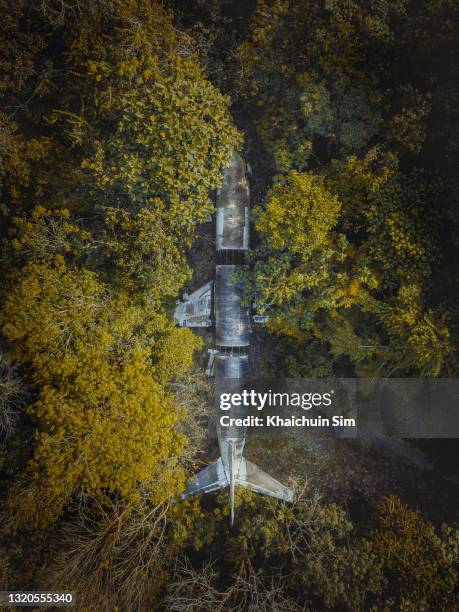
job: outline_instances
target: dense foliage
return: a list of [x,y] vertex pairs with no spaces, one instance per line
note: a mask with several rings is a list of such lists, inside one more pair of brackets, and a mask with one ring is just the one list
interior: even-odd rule
[[[258,308],[270,315],[269,328],[277,334],[296,338],[298,361],[312,338],[324,344],[333,367],[362,376],[385,375],[453,376],[457,371],[457,328],[455,284],[446,289],[448,275],[454,274],[451,262],[457,258],[457,225],[455,221],[457,177],[451,165],[457,158],[457,141],[436,131],[452,117],[452,106],[457,105],[457,92],[449,86],[457,77],[457,46],[453,41],[457,8],[454,2],[327,2],[260,0],[251,16],[250,31],[242,42],[235,37],[231,53],[237,58],[233,84],[271,158],[274,180],[254,214],[255,226],[260,239],[253,255],[255,274],[251,283]],[[307,185],[321,185],[322,195],[308,190]],[[439,57],[426,59],[426,49]],[[422,74],[414,65],[423,62]]]
[[21,535],[26,530],[51,529],[77,498],[91,504],[108,496],[137,504],[146,486],[150,503],[163,504],[181,492],[186,474],[182,458],[186,438],[179,431],[179,421],[185,416],[169,385],[191,368],[193,352],[201,343],[188,329],[176,329],[169,315],[171,302],[190,275],[185,255],[197,226],[213,210],[209,194],[221,181],[221,171],[241,139],[228,113],[228,100],[207,79],[191,39],[174,28],[171,13],[158,3],[109,1],[72,7],[53,2],[36,7],[27,2],[1,3],[7,18],[1,25],[6,59],[0,64],[3,101],[1,163],[3,234],[1,327],[6,355],[3,366],[2,455],[14,459],[2,476],[5,532]]
[[[267,610],[375,610],[454,609],[456,604],[458,532],[446,527],[437,530],[417,513],[410,510],[394,497],[384,498],[372,507],[366,527],[354,525],[344,511],[334,504],[325,504],[308,489],[298,494],[294,505],[284,504],[243,491],[238,500],[238,520],[234,529],[229,532],[224,519],[228,512],[227,506],[223,506],[223,517],[218,509],[210,526],[215,531],[214,539],[204,545],[204,561],[201,567],[195,567],[187,558],[176,568],[167,599],[168,610],[199,610],[204,601],[205,609]],[[219,554],[223,541],[225,554]]]
[[254,226],[248,296],[269,318],[266,328],[275,351],[270,366],[280,377],[457,375],[457,230],[458,90],[457,3],[453,0],[296,0],[192,0],[163,3],[155,0],[61,1],[0,0],[0,177],[1,253],[0,316],[0,589],[75,589],[81,609],[114,610],[376,610],[456,610],[459,534],[451,526],[434,524],[393,496],[364,500],[356,516],[306,486],[290,505],[237,489],[236,526],[229,528],[228,494],[177,503],[191,464],[210,457],[200,422],[210,397],[209,383],[191,360],[202,340],[189,330],[175,327],[170,316],[175,298],[192,273],[188,255],[198,227],[213,210],[212,191],[219,186],[222,169],[242,142],[229,110],[246,131],[246,155],[254,171]]

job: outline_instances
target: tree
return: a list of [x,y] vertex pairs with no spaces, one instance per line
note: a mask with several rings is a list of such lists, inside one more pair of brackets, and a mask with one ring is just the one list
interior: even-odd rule
[[33,19],[33,11],[28,10],[27,2],[19,0],[13,4],[7,0],[1,0],[0,9],[4,16],[0,28],[0,38],[2,49],[2,58],[0,64],[0,94],[2,98],[6,93],[13,96],[9,101],[20,105],[18,98],[30,85],[37,73],[36,57],[45,46],[45,38],[42,32],[34,30],[31,23]]
[[370,265],[379,283],[365,304],[360,304],[361,312],[336,313],[319,325],[317,335],[330,342],[333,355],[346,354],[354,364],[358,373],[375,372],[384,365],[384,372],[439,376],[455,370],[456,359],[451,341],[450,315],[446,304],[430,307],[428,302],[432,297],[432,271],[439,258],[439,219],[436,213],[436,204],[442,192],[439,182],[418,171],[408,174],[401,172],[395,158],[376,148],[360,160],[354,157],[334,161],[323,174],[328,188],[339,195],[343,203],[343,224],[354,243],[367,252]]
[[336,222],[340,206],[338,200],[326,191],[321,180],[306,173],[299,173],[292,171],[285,179],[273,185],[266,197],[265,207],[255,206],[253,213],[256,230],[260,233],[261,241],[254,254],[255,263],[254,268],[255,300],[259,309],[273,309],[295,304],[295,298],[302,295],[304,289],[317,286],[327,273],[325,269],[334,252],[330,244],[330,232]]
[[298,341],[287,336],[276,344],[276,352],[274,358],[273,369],[277,378],[325,378],[333,376],[333,360],[328,350],[327,344],[317,339],[308,340],[303,343],[298,343]]
[[106,231],[101,241],[100,250],[115,265],[122,284],[134,291],[148,291],[149,299],[158,304],[165,298],[175,297],[183,285],[190,277],[190,271],[185,256],[183,243],[171,228],[165,227],[164,222],[165,207],[161,200],[157,199],[133,212],[121,209],[110,208],[106,210],[105,217]]
[[386,360],[388,351],[375,317],[372,312],[368,312],[356,306],[342,311],[330,311],[317,325],[316,334],[322,342],[327,343],[331,357],[336,361],[342,357],[346,357],[353,365],[356,375],[363,378],[376,376]]
[[380,304],[379,317],[390,340],[390,347],[387,353],[387,361],[392,364],[391,372],[402,372],[409,373],[415,371],[426,377],[436,377],[453,373],[457,367],[457,360],[449,326],[449,313],[443,308],[434,310],[423,305],[421,288],[417,285],[403,285],[400,289],[393,304]]
[[[20,484],[13,485],[10,499],[22,504],[22,525],[40,522],[32,504],[42,509],[42,524],[54,520],[70,497],[78,491],[96,497],[103,491],[132,498],[140,482],[162,465],[164,477],[157,489],[159,499],[175,494],[183,480],[183,470],[170,468],[183,446],[183,438],[175,427],[182,413],[166,388],[191,365],[192,352],[200,343],[188,329],[175,329],[164,312],[164,301],[174,297],[190,274],[183,253],[192,242],[194,229],[213,207],[207,193],[221,181],[221,171],[240,139],[228,113],[228,101],[206,78],[190,36],[176,30],[171,12],[149,1],[127,3],[105,0],[100,3],[76,3],[71,10],[55,1],[44,3],[41,12],[20,2],[3,25],[24,42],[24,77],[19,84],[13,78],[2,81],[13,100],[32,78],[40,85],[17,110],[17,120],[31,126],[32,138],[22,138],[10,118],[6,116],[0,173],[8,174],[4,201],[15,206],[15,216],[8,215],[9,242],[3,263],[8,271],[1,322],[10,354],[23,362],[36,386],[36,396],[27,410],[36,429],[33,461]],[[45,42],[53,47],[53,61],[42,59]],[[36,68],[42,61],[46,69],[39,77]],[[11,73],[11,63],[1,67]]]
[[226,525],[229,509],[225,503],[222,513],[215,508],[215,536],[204,548],[197,562],[191,555],[177,565],[169,585],[166,604],[173,609],[199,610],[205,601],[209,606],[230,608],[235,610],[284,608],[288,610],[307,609],[374,610],[454,609],[457,580],[458,531],[447,526],[437,529],[428,521],[393,497],[385,498],[377,502],[372,513],[363,526],[351,522],[342,508],[322,501],[317,494],[300,490],[294,504],[287,504],[238,489],[236,523],[230,532]]
[[396,609],[425,609],[448,610],[454,608],[457,602],[456,591],[458,579],[456,567],[459,554],[459,532],[445,525],[440,529],[436,529],[418,513],[408,508],[396,497],[383,498],[376,506],[373,519],[373,528],[370,537],[374,551],[382,564],[387,586],[387,594],[384,604]]
[[268,612],[272,610],[283,610],[290,612],[298,612],[304,608],[285,593],[282,576],[274,576],[266,577],[254,571],[250,565],[242,563],[238,572],[233,576],[231,585],[225,589],[218,585],[218,573],[211,563],[203,564],[202,568],[197,569],[193,567],[189,561],[185,560],[177,564],[166,601],[167,608],[172,611],[179,612],[197,612],[203,609],[230,609],[239,612],[247,611],[254,612]]
[[[27,166],[25,162],[18,153],[22,149],[22,144],[18,130],[17,125],[9,116],[4,113],[0,113],[0,186],[4,189],[4,183],[8,184],[21,177],[27,176]],[[3,213],[8,211],[1,211]]]
[[10,232],[11,236],[8,255],[12,255],[11,260],[12,265],[21,265],[28,261],[45,261],[58,255],[74,260],[95,248],[91,243],[91,234],[82,228],[74,222],[68,209],[62,208],[54,210],[48,210],[38,204],[28,215],[11,217],[12,228]]
[[[197,567],[189,560],[179,565],[171,581],[167,603],[177,610],[179,605],[189,610],[196,610],[197,599],[238,610],[255,609],[269,610],[269,606],[285,606],[289,610],[339,607],[343,609],[362,610],[367,598],[380,592],[381,576],[376,558],[367,542],[354,537],[352,525],[342,510],[333,504],[323,504],[317,495],[302,491],[293,504],[286,504],[238,488],[236,523],[230,532],[227,528],[228,513],[227,496],[219,496],[224,511],[215,510],[216,523],[214,540],[204,547],[204,566]],[[226,552],[223,557],[220,553],[223,547]]]
[[431,96],[430,92],[424,95],[410,84],[401,87],[397,97],[403,99],[402,108],[395,112],[388,125],[388,137],[409,151],[416,153],[420,152],[425,140],[427,128],[427,119],[431,110]]
[[262,234],[266,235],[269,247],[282,252],[286,251],[297,257],[306,257],[323,244],[329,232],[336,224],[341,207],[338,199],[327,191],[321,179],[311,174],[291,171],[285,178],[274,184],[267,194],[264,208],[256,207],[253,212],[254,218],[258,231]]
[[19,415],[23,411],[28,399],[29,390],[25,381],[20,371],[19,364],[13,362],[4,354],[0,352],[0,440],[5,440],[15,431]]
[[443,191],[438,178],[430,176],[425,172],[416,170],[410,173],[401,173],[397,156],[376,146],[361,158],[352,156],[332,161],[329,167],[322,171],[327,188],[342,200],[342,227],[354,245],[366,249],[383,288],[395,290],[400,283],[409,280],[423,282],[429,278],[434,264],[439,260],[439,218],[436,212],[437,204]]
[[[222,170],[241,141],[228,112],[229,101],[208,81],[193,47],[193,41],[174,27],[172,14],[159,4],[143,2],[111,5],[110,11],[98,13],[90,24],[80,16],[65,30],[64,41],[68,49],[66,60],[69,78],[64,80],[60,106],[55,106],[48,116],[60,139],[74,147],[79,168],[76,186],[91,202],[90,213],[104,218],[102,227],[97,224],[106,259],[119,267],[124,281],[167,297],[175,295],[190,273],[183,257],[184,249],[191,246],[196,225],[204,221],[213,208],[208,192],[220,184]],[[109,28],[113,32],[110,37],[100,35]]]
[[20,140],[9,117],[5,141],[9,193],[4,192],[5,202],[13,205],[16,211],[30,211],[38,205],[48,210],[65,209],[70,211],[69,222],[92,234],[90,268],[116,265],[119,282],[132,291],[151,291],[151,301],[173,297],[190,274],[182,253],[192,244],[195,228],[214,209],[208,193],[220,184],[222,170],[241,140],[228,112],[229,100],[207,80],[192,39],[174,26],[172,13],[161,5],[143,0],[128,4],[106,0],[99,3],[80,4],[60,14],[52,2],[43,6],[62,15],[58,23],[51,23],[33,8],[24,7],[26,31],[43,30],[52,42],[54,63],[49,72],[50,85],[30,100],[31,110],[26,119],[33,125],[34,137]]
[[332,193],[336,194],[342,204],[340,219],[340,227],[351,241],[357,243],[362,240],[362,232],[365,237],[367,222],[365,215],[372,197],[384,187],[388,180],[399,171],[399,160],[394,153],[384,147],[376,146],[370,149],[363,157],[352,155],[341,158],[335,158],[331,160],[329,165],[321,171],[326,186]]
[[429,92],[416,90],[406,79],[406,75],[398,69],[397,47],[409,28],[405,0],[389,4],[383,1],[367,2],[334,0],[320,3],[302,0],[293,4],[279,0],[259,0],[251,18],[250,35],[237,49],[240,66],[234,85],[240,96],[256,106],[258,130],[266,147],[272,155],[276,169],[284,173],[292,169],[304,170],[329,157],[363,153],[376,141],[391,142],[391,147],[418,151],[424,139],[429,103]]
[[[135,496],[138,483],[149,478],[159,467],[158,499],[165,499],[181,488],[184,476],[180,468],[168,470],[163,462],[175,463],[184,440],[174,427],[180,414],[162,385],[182,373],[190,366],[193,350],[199,344],[188,329],[175,329],[163,315],[146,316],[143,307],[135,304],[124,293],[113,293],[99,281],[93,272],[68,268],[58,254],[53,264],[29,263],[16,277],[3,309],[3,331],[10,343],[10,353],[31,365],[38,390],[36,401],[27,409],[37,426],[33,459],[28,467],[37,508],[21,493],[11,498],[11,504],[18,506],[18,523],[32,527],[54,519],[62,507],[77,489],[93,496],[105,490],[129,497]],[[176,343],[181,347],[180,360],[174,360],[168,351]],[[47,506],[41,507],[40,498],[46,499]]]
[[334,232],[341,206],[337,197],[328,191],[321,176],[293,171],[269,190],[264,208],[256,207],[254,211],[255,226],[261,237],[260,244],[254,252],[254,291],[257,308],[270,310],[269,329],[304,339],[304,332],[313,328],[315,319],[320,311],[338,308],[347,308],[366,299],[368,287],[375,287],[376,281],[367,265],[364,251],[359,253],[348,244],[345,236]]
[[212,384],[202,368],[195,364],[184,374],[176,378],[167,388],[173,393],[176,404],[184,410],[183,418],[178,422],[178,429],[186,438],[186,445],[181,455],[182,460],[188,460],[195,468],[196,460],[205,458],[208,450],[209,441],[208,434],[208,425],[209,407],[213,399],[213,391]]
[[399,174],[390,178],[370,199],[366,213],[369,253],[381,272],[382,283],[385,287],[396,288],[403,282],[422,282],[430,277],[433,264],[438,260],[438,217],[435,212],[435,202],[441,191],[437,181],[431,181],[420,173],[409,175]]
[[151,502],[156,495],[154,483],[144,483],[140,493],[139,503],[135,505],[106,496],[94,502],[72,506],[73,516],[61,524],[51,539],[50,546],[53,555],[48,565],[41,570],[39,578],[42,586],[51,590],[60,585],[78,592],[80,597],[80,605],[97,606],[97,610],[111,610],[115,607],[137,610],[147,609],[160,598],[160,594],[172,572],[176,557],[180,556],[183,548],[193,542],[199,531],[202,513],[197,499],[184,501],[179,504],[169,501],[161,503]]

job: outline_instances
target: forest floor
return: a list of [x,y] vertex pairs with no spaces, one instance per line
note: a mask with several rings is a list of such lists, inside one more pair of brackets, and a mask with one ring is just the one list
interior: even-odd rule
[[412,508],[420,511],[434,523],[439,524],[446,521],[452,524],[459,522],[459,510],[457,504],[459,484],[454,478],[446,477],[444,471],[440,466],[412,448],[407,442],[395,440],[367,443],[359,440],[341,439],[258,439],[252,438],[247,441],[246,456],[274,476],[285,482],[290,478],[307,481],[312,490],[319,492],[326,501],[338,503],[347,507],[353,520],[363,520],[372,503],[384,496],[395,495]]

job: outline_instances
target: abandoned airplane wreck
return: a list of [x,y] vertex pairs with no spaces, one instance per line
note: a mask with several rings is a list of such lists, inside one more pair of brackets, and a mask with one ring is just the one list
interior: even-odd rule
[[[209,376],[214,375],[220,386],[227,380],[228,384],[240,381],[241,387],[250,376],[250,334],[251,322],[250,307],[244,303],[241,276],[249,270],[245,262],[245,255],[249,247],[250,224],[249,189],[245,162],[238,153],[234,152],[231,162],[224,172],[222,187],[217,191],[216,204],[216,240],[217,262],[214,279],[208,280],[206,284],[189,295],[185,294],[182,301],[178,301],[174,315],[178,325],[192,327],[214,327],[215,346],[209,350],[209,362],[206,372]],[[234,520],[234,494],[236,485],[247,487],[260,493],[291,501],[293,492],[263,471],[244,457],[245,428],[234,428],[223,431],[217,424],[217,433],[220,451],[220,457],[201,471],[188,483],[183,497],[211,492],[227,486],[230,490],[231,524]],[[256,315],[251,318],[260,323],[260,317]]]

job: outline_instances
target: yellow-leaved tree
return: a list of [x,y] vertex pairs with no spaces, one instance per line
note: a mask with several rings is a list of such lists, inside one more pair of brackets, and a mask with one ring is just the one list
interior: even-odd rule
[[328,190],[322,177],[306,172],[300,173],[293,170],[275,183],[268,192],[264,207],[258,206],[253,211],[255,226],[261,237],[260,245],[255,249],[254,277],[257,308],[270,311],[270,320],[268,324],[272,330],[300,338],[310,329],[319,311],[337,308],[347,308],[366,299],[368,287],[374,287],[376,282],[361,253],[351,248],[344,235],[335,232],[341,206],[339,198]]
[[37,385],[37,398],[28,408],[36,426],[33,454],[28,470],[29,485],[13,487],[9,503],[16,508],[18,525],[33,527],[52,521],[73,494],[78,491],[95,496],[103,490],[135,499],[137,485],[143,481],[158,480],[152,494],[163,500],[175,494],[183,484],[184,474],[176,464],[183,440],[174,427],[181,413],[164,389],[164,382],[182,374],[191,364],[192,352],[200,344],[188,329],[174,329],[163,314],[146,315],[143,308],[122,292],[115,292],[99,281],[95,273],[68,267],[59,254],[50,263],[32,262],[11,276],[11,291],[6,299],[2,315],[3,332],[10,343],[11,354],[21,362],[29,364]]

